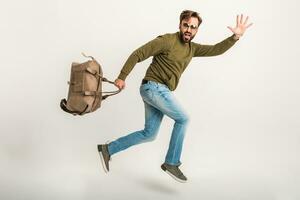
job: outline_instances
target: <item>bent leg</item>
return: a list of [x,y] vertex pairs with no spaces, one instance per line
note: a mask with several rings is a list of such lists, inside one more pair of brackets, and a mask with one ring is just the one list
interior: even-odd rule
[[118,152],[126,149],[134,145],[154,140],[158,132],[163,116],[162,112],[145,102],[144,101],[145,113],[145,122],[144,129],[142,130],[136,131],[111,142],[108,146],[109,154],[112,155]]
[[184,110],[178,102],[175,97],[169,89],[165,86],[161,84],[151,83],[152,87],[150,88],[153,95],[151,99],[147,99],[149,104],[150,104],[157,109],[174,120],[175,122],[173,128],[168,150],[167,154],[165,158],[165,163],[172,165],[181,165],[180,158],[181,154],[183,145],[184,138],[187,126],[189,120],[188,116]]

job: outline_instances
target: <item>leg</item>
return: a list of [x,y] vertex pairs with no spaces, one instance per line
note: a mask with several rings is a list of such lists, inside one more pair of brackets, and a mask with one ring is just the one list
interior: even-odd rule
[[151,87],[150,89],[152,93],[152,98],[145,99],[148,103],[163,113],[171,118],[175,121],[173,128],[171,137],[167,154],[165,159],[165,163],[172,165],[181,165],[180,158],[182,150],[183,142],[188,122],[188,116],[182,108],[170,90],[166,86],[152,82],[150,82]]
[[145,102],[144,101],[145,111],[145,125],[143,130],[137,131],[120,138],[110,143],[109,142],[108,148],[109,154],[112,155],[118,152],[126,149],[131,146],[145,142],[148,142],[154,140],[158,132],[163,116],[162,112]]

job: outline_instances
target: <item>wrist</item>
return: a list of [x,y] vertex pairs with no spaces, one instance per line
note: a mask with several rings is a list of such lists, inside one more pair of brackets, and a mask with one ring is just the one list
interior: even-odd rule
[[118,79],[125,81],[125,80],[127,76],[127,74],[123,72],[121,72],[117,78]]
[[233,38],[236,40],[239,40],[242,35],[240,34],[234,34]]

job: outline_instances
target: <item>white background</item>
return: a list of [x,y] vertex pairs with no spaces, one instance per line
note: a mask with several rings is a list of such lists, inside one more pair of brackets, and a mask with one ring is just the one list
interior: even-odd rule
[[[2,1],[0,8],[1,104],[0,155],[0,199],[6,200],[103,199],[150,199],[263,200],[300,200],[300,163],[299,159],[300,143],[299,35],[299,3],[295,0],[252,0],[244,1],[238,0],[216,1],[212,0],[184,1],[174,0],[156,1],[126,0],[122,1],[82,0],[51,0]],[[183,9],[191,9],[199,12],[203,20],[194,42],[205,44],[214,44],[232,35],[227,26],[235,26],[235,15],[243,13],[250,16],[249,21],[255,23],[237,43],[223,55],[216,57],[193,59],[181,79],[175,94],[191,118],[184,145],[181,168],[189,180],[186,184],[176,183],[160,169],[166,153],[173,123],[168,117],[164,118],[158,137],[154,142],[138,145],[113,156],[110,174],[104,174],[96,148],[96,145],[144,128],[144,109],[139,93],[139,85],[151,60],[137,64],[126,80],[127,86],[124,91],[104,102],[97,112],[81,117],[75,117],[65,113],[59,107],[60,98],[66,98],[71,62],[87,60],[79,53],[84,52],[95,57],[102,64],[106,78],[114,80],[131,52],[140,46],[159,35],[178,31],[179,15]],[[115,86],[107,85],[106,90],[114,90]]]

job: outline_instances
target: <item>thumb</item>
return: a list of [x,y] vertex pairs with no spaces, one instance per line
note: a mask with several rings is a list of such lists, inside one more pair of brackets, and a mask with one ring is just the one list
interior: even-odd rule
[[234,31],[232,27],[228,26],[226,27],[234,33]]

